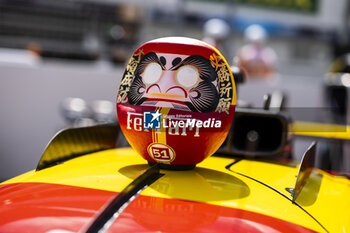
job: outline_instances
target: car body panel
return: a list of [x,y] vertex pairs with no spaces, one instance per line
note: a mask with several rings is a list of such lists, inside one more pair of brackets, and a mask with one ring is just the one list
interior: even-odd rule
[[47,232],[51,230],[58,229],[76,232],[80,230],[96,213],[106,202],[116,194],[115,192],[73,186],[45,183],[14,183],[0,186],[1,207],[0,210],[0,232]]
[[[141,214],[145,211],[156,213],[159,218],[166,212],[174,217],[178,215],[176,211],[172,213],[166,208],[195,208],[192,204],[188,206],[188,203],[195,203],[202,206],[197,208],[215,208],[220,217],[218,221],[225,219],[230,227],[234,222],[239,223],[238,216],[258,216],[251,219],[268,219],[267,224],[272,218],[278,221],[290,223],[302,232],[314,231],[319,232],[326,232],[318,222],[310,215],[274,189],[247,176],[230,171],[226,167],[235,162],[234,166],[246,163],[247,175],[254,166],[254,161],[244,160],[238,161],[231,158],[223,158],[213,156],[198,165],[194,170],[184,171],[173,171],[161,170],[163,176],[144,190],[140,194],[125,211]],[[140,174],[149,167],[141,157],[130,148],[120,148],[93,153],[70,160],[58,165],[38,171],[32,171],[1,184],[0,192],[6,192],[6,186],[12,184],[33,186],[33,192],[37,192],[34,184],[48,184],[81,189],[82,198],[86,197],[85,192],[102,192],[104,197],[95,203],[95,208],[91,209],[85,208],[83,202],[78,211],[86,209],[90,218],[103,206],[103,202],[120,192]],[[9,191],[8,195],[0,195],[3,203],[8,203],[7,208],[11,207],[13,193]],[[266,171],[272,171],[272,167],[283,172],[287,167],[279,165],[264,163]],[[285,187],[293,187],[296,178],[291,175],[285,181]],[[52,194],[54,209],[61,208],[60,195],[56,199]],[[297,175],[297,168],[288,167],[287,173],[292,174],[293,169]],[[123,213],[124,222],[125,214],[131,218],[127,221],[135,220],[132,214],[127,215],[128,212]],[[276,173],[266,172],[275,181]],[[229,213],[231,208],[233,215],[221,213]],[[28,195],[29,203],[32,196]],[[195,212],[188,215],[196,215],[196,210]],[[268,175],[265,176],[268,184]],[[85,216],[84,223],[88,221]],[[151,230],[156,230],[153,225]],[[215,220],[208,225],[214,224]],[[178,204],[168,204],[173,202]],[[235,220],[230,222],[230,218]],[[157,220],[153,223],[157,225]],[[142,207],[144,204],[147,208]]]
[[[239,174],[243,174],[254,179],[258,180],[263,183],[276,190],[287,197],[291,197],[291,194],[285,188],[294,188],[295,183],[298,169],[298,165],[293,163],[275,163],[266,161],[246,160],[242,160],[230,166],[227,168],[231,171]],[[279,175],[273,175],[277,173]]]
[[[309,179],[296,201],[298,205],[299,205],[324,225],[326,229],[332,232],[343,232],[343,229],[350,229],[349,213],[348,208],[343,207],[350,207],[350,200],[347,195],[350,193],[350,180],[344,177],[334,176],[328,173],[318,169],[314,169]],[[287,164],[281,165],[259,161],[251,161],[243,160],[228,168],[229,169],[240,174],[243,174],[259,181],[267,185],[291,200],[292,200],[292,195],[285,188],[292,188],[296,181],[296,174],[295,170],[298,168]],[[329,214],[331,213],[338,213],[336,214]]]
[[[152,231],[175,232],[206,232],[214,230],[241,232],[315,232],[295,224],[261,214],[240,209],[213,205],[206,203],[139,195],[125,210],[112,226],[109,232],[148,232]],[[8,184],[2,187],[2,197],[8,198],[6,205],[1,211],[0,232],[47,232],[51,230],[61,230],[77,232],[89,222],[103,204],[117,193],[113,192],[63,185],[36,183],[23,183],[19,184]]]
[[350,218],[349,214],[350,200],[349,196],[350,190],[350,180],[344,177],[330,175],[326,172],[319,170],[314,170],[307,183],[297,199],[297,203],[317,219],[324,224],[325,227],[331,232],[347,232],[350,228]]

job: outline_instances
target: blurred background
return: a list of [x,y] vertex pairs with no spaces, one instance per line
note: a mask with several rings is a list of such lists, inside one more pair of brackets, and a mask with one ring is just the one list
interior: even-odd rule
[[[148,40],[166,36],[185,36],[203,40],[216,46],[226,58],[230,65],[238,66],[246,75],[246,81],[239,86],[239,99],[256,107],[262,107],[264,94],[280,90],[287,96],[287,107],[304,111],[329,107],[325,90],[325,76],[335,59],[350,51],[350,2],[345,0],[148,0],[0,0],[0,181],[35,168],[48,142],[58,130],[73,125],[75,118],[84,119],[83,124],[94,122],[109,122],[115,120],[115,101],[118,87],[126,63],[135,49]],[[301,140],[294,152],[298,160],[311,140]],[[350,79],[343,86],[350,87]],[[341,98],[345,99],[347,95],[342,93]]]

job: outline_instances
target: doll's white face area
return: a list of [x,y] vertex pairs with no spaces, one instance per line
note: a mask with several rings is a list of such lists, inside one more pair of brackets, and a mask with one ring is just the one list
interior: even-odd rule
[[212,111],[216,106],[218,101],[216,73],[210,65],[210,62],[206,59],[197,55],[192,56],[175,54],[161,53],[155,53],[151,52],[143,56],[138,67],[129,95],[129,102],[139,105],[149,106],[166,107],[190,111]]

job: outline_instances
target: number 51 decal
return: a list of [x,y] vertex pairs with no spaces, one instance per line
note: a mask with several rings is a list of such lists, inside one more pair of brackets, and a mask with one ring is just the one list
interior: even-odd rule
[[157,143],[153,143],[155,144],[150,144],[147,149],[150,156],[155,160],[159,162],[169,162],[173,161],[175,157],[175,153],[173,149],[169,146],[163,144]]

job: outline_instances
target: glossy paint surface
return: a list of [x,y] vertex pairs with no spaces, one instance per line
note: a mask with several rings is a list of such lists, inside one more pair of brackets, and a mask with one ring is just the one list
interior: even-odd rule
[[[141,195],[128,207],[111,227],[109,232],[183,232],[220,231],[248,232],[315,232],[303,227],[278,219],[248,211],[196,202],[145,196]],[[20,184],[9,184],[1,186],[1,201],[3,205],[0,209],[0,232],[46,232],[52,230],[61,230],[77,232],[89,223],[101,207],[116,193],[106,191],[70,186],[39,183],[22,183]]]
[[[163,176],[143,191],[124,211],[110,229],[118,231],[151,231],[172,232],[179,230],[196,232],[210,231],[214,228],[245,232],[289,232],[289,228],[296,232],[326,232],[313,218],[287,198],[288,192],[284,196],[275,190],[294,186],[297,168],[268,163],[243,160],[238,162],[228,158],[211,157],[190,171],[170,171],[160,170]],[[38,229],[29,232],[46,232],[50,229],[60,229],[76,231],[89,223],[98,211],[111,198],[123,189],[148,167],[142,158],[129,148],[121,148],[95,153],[73,159],[62,164],[36,172],[32,171],[1,184],[0,189],[0,232],[18,232],[17,227]],[[331,186],[337,190],[327,190],[323,185],[333,182],[332,176],[324,173],[321,185],[314,204],[309,202],[304,206],[312,212],[316,211],[324,213],[317,218],[326,229],[338,229],[336,226],[348,229],[348,225],[341,225],[349,214],[344,210],[342,219],[330,217],[328,221],[324,218],[329,212],[321,206],[331,207],[332,203],[326,196],[331,193],[338,203],[348,197],[349,180],[340,179]],[[266,185],[253,180],[249,176],[262,180]],[[231,171],[224,167],[236,162],[230,167]],[[308,187],[309,192],[314,186]],[[302,191],[300,198],[304,197]]]
[[95,214],[115,193],[106,191],[71,186],[41,183],[20,183],[16,184],[9,184],[0,186],[0,232],[45,232],[56,229],[66,230],[76,232],[80,230]]
[[[345,177],[335,176],[315,168],[296,201],[298,204],[320,222],[325,228],[331,232],[343,232],[350,229],[350,213],[348,209],[350,206],[350,180]],[[269,186],[289,199],[292,200],[292,196],[285,188],[292,188],[296,181],[296,171],[300,166],[289,164],[283,166],[266,162],[250,161],[243,160],[229,168],[233,172],[242,174],[258,180]]]
[[197,202],[174,199],[160,198],[145,196],[138,196],[121,215],[112,226],[108,232],[200,232],[234,232],[239,233],[252,232],[256,233],[271,232],[316,232],[292,223],[261,214],[240,209],[226,207]]

